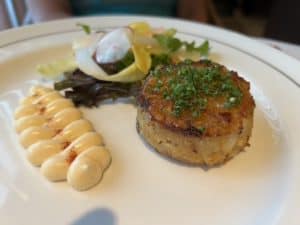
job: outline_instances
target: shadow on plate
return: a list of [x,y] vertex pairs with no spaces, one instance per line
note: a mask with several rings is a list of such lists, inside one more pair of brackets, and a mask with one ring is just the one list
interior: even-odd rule
[[80,217],[76,220],[71,223],[70,225],[117,225],[117,222],[116,217],[112,211],[112,210],[105,208],[97,208],[90,211]]

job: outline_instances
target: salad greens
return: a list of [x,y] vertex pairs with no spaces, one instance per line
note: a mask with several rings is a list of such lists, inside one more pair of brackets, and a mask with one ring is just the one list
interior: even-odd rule
[[124,58],[116,62],[112,63],[99,64],[104,71],[109,74],[115,74],[131,65],[133,62],[134,64],[134,55],[132,51],[128,51]]
[[128,51],[126,55],[125,55],[123,59],[117,62],[116,63],[117,71],[120,71],[126,68],[131,65],[134,61],[134,55],[132,51]]
[[89,25],[81,23],[77,23],[76,25],[82,28],[82,29],[86,34],[90,34],[91,32],[91,27]]
[[182,43],[178,38],[174,37],[175,33],[165,32],[167,33],[159,34],[155,34],[154,37],[162,47],[168,51],[170,53],[177,51],[182,45]]
[[85,74],[79,70],[75,70],[73,73],[64,73],[64,79],[60,81],[55,82],[54,89],[59,91],[64,90],[65,96],[73,101],[76,106],[80,106],[81,105],[89,107],[97,106],[101,102],[105,100],[110,99],[114,100],[121,97],[125,97],[136,96],[141,86],[141,81],[136,82],[132,83],[123,83],[107,81],[101,81],[91,77]]
[[205,40],[201,45],[197,46],[195,46],[195,41],[189,42],[191,43],[185,42],[183,42],[183,44],[188,52],[194,51],[199,52],[201,56],[206,57],[208,57],[210,49],[209,42],[208,40]]
[[168,54],[164,53],[160,54],[154,55],[151,56],[152,60],[151,69],[157,68],[156,67],[156,66],[161,65],[163,65],[172,64],[172,60],[170,56]]
[[[135,96],[145,77],[159,65],[173,65],[179,63],[185,59],[192,59],[196,61],[202,58],[207,58],[210,50],[210,46],[207,40],[198,45],[194,41],[190,42],[184,41],[177,38],[175,29],[168,29],[162,32],[157,32],[144,22],[127,25],[129,26],[133,36],[132,39],[127,39],[131,43],[131,47],[121,60],[115,62],[99,64],[94,58],[96,53],[90,54],[89,47],[97,44],[92,40],[98,40],[89,25],[81,23],[76,23],[88,35],[81,40],[77,41],[79,47],[73,48],[74,56],[62,60],[58,60],[54,62],[37,66],[37,71],[47,78],[55,78],[63,74],[62,79],[55,82],[54,87],[57,90],[64,90],[66,97],[72,99],[76,105],[84,105],[89,107],[97,105],[101,101],[107,99],[113,99],[121,97]],[[93,69],[93,63],[97,63],[104,71],[102,75]],[[93,71],[94,74],[86,74],[81,71]],[[81,61],[78,61],[78,53],[80,56]],[[115,44],[118,39],[111,41]],[[136,40],[141,40],[141,42],[136,42]]]
[[196,47],[195,41],[190,42],[182,41],[179,39],[175,37],[176,31],[175,29],[170,29],[161,34],[155,34],[154,37],[163,48],[167,50],[169,54],[178,50],[183,47],[188,52],[193,52],[191,51],[199,52],[200,56],[207,57],[209,53],[210,48],[208,40],[205,40],[201,45],[197,46]]

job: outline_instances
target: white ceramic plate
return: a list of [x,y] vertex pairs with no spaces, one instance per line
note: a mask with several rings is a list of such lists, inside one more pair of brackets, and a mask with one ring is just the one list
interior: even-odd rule
[[[84,224],[89,225],[101,224],[108,225],[167,225],[198,224],[219,225],[299,225],[297,216],[300,208],[300,153],[299,149],[300,109],[299,103],[300,91],[300,65],[296,60],[280,52],[241,35],[205,25],[183,21],[148,17],[94,17],[59,21],[7,31],[0,34],[0,192],[0,225],[59,225],[63,224],[74,225]],[[58,58],[62,58],[70,52],[70,42],[75,37],[84,34],[74,25],[78,22],[86,23],[104,30],[126,25],[131,22],[146,20],[153,26],[175,27],[178,31],[181,38],[199,41],[208,38],[212,46],[211,58],[237,71],[251,83],[251,90],[257,105],[255,113],[254,128],[250,147],[223,166],[209,170],[181,165],[162,157],[146,146],[137,133],[135,127],[136,108],[129,102],[118,102],[111,104],[105,104],[96,109],[82,109],[86,117],[92,121],[97,129],[103,136],[113,158],[112,164],[99,185],[86,192],[77,192],[65,183],[50,183],[33,167],[26,161],[24,151],[20,146],[12,127],[12,113],[18,102],[30,85],[40,78],[35,70],[36,63],[45,63]]]

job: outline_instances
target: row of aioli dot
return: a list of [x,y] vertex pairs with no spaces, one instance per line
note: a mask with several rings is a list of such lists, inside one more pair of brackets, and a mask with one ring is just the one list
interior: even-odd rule
[[15,112],[15,129],[20,135],[20,142],[26,150],[26,154],[29,161],[36,166],[41,166],[41,172],[49,181],[61,181],[66,180],[71,186],[77,190],[85,190],[91,188],[99,182],[111,161],[111,157],[107,149],[104,147],[102,138],[98,133],[94,131],[92,124],[87,120],[82,118],[82,113],[74,107],[73,103],[69,100],[64,98],[60,93],[51,89],[39,86],[31,88],[29,96],[22,100],[20,105]]

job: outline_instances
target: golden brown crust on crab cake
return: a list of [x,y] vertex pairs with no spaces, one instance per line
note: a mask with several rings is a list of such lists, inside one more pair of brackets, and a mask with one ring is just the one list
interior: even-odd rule
[[[186,163],[209,166],[219,165],[227,161],[245,148],[251,135],[253,123],[253,116],[255,105],[253,98],[250,93],[250,84],[242,78],[235,72],[227,70],[224,66],[208,61],[201,61],[196,63],[161,67],[156,73],[150,74],[145,82],[138,98],[138,107],[137,126],[140,133],[150,145],[151,145],[159,152],[172,158]],[[219,79],[218,84],[216,80],[214,85],[219,85],[219,94],[214,93],[203,96],[203,92],[214,90],[209,88],[197,92],[187,101],[193,101],[193,99],[205,99],[205,106],[194,115],[195,111],[195,105],[191,104],[181,110],[179,114],[174,111],[177,99],[172,95],[177,93],[173,92],[177,87],[174,88],[174,83],[179,82],[183,82],[178,71],[187,68],[192,68],[192,70],[187,72],[194,73],[193,68],[201,68],[205,70],[201,72],[213,71],[219,73],[214,78]],[[226,108],[226,104],[230,103],[230,95],[238,97],[238,101]],[[232,90],[223,92],[222,83],[227,83]],[[180,77],[174,81],[174,76]],[[213,78],[207,82],[214,82]],[[201,80],[200,84],[206,83]],[[197,85],[195,89],[200,89]],[[201,108],[201,104],[196,106]],[[230,89],[225,87],[224,90]],[[173,89],[169,84],[173,85]]]

